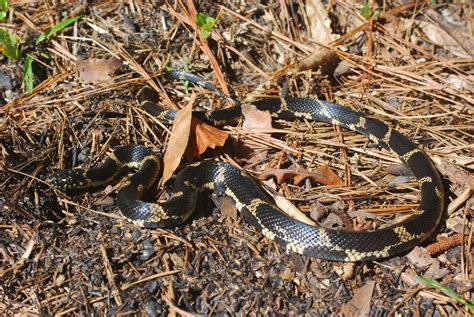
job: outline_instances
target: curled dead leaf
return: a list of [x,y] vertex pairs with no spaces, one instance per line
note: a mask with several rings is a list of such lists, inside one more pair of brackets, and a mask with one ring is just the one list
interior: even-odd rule
[[191,123],[191,128],[188,146],[184,155],[186,158],[191,159],[197,157],[205,152],[209,148],[213,149],[217,146],[223,146],[228,138],[228,134],[221,130],[205,123],[193,117]]
[[186,107],[178,111],[174,120],[169,141],[163,158],[163,177],[162,182],[165,183],[171,176],[179,165],[179,164],[188,144],[190,133],[192,114],[192,107],[194,98],[193,97]]
[[227,133],[202,122],[192,116],[192,106],[194,99],[193,97],[186,107],[178,111],[174,120],[168,145],[163,158],[163,183],[167,181],[178,167],[183,156],[190,160],[205,152],[207,148],[214,148],[217,146],[223,146],[228,137]]
[[335,50],[326,48],[322,48],[317,50],[308,56],[301,60],[298,64],[298,71],[303,71],[317,68],[318,67],[327,64],[335,59],[337,55]]

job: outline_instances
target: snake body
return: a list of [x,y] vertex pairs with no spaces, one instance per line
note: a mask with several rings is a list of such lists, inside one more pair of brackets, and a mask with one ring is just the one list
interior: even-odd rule
[[[440,175],[427,155],[407,138],[381,121],[370,118],[363,114],[333,103],[309,98],[275,98],[259,100],[253,103],[259,110],[269,111],[273,117],[287,120],[302,119],[326,122],[364,134],[372,141],[396,153],[409,168],[420,185],[421,203],[412,216],[399,223],[370,232],[336,230],[308,225],[293,219],[280,210],[249,175],[228,163],[213,161],[205,161],[192,164],[180,171],[176,177],[171,197],[166,202],[150,203],[141,200],[144,193],[151,187],[159,173],[159,158],[143,145],[130,145],[117,148],[100,167],[87,170],[79,169],[65,170],[54,174],[48,179],[54,187],[64,191],[85,189],[106,183],[116,179],[124,168],[133,167],[138,171],[131,176],[117,194],[117,205],[124,216],[138,225],[148,227],[167,227],[177,225],[188,219],[195,209],[200,192],[212,191],[219,195],[229,196],[248,223],[255,227],[266,237],[281,244],[287,251],[330,260],[347,261],[371,260],[389,257],[411,249],[431,235],[440,220],[444,203],[444,191]],[[233,107],[199,115],[203,120],[217,124],[233,121],[242,116],[239,102],[235,102]],[[168,121],[173,121],[174,111],[158,109],[145,99],[144,106],[149,113]],[[185,79],[204,86],[220,95],[220,90],[211,85],[205,85],[201,77],[187,77],[188,73],[176,72],[167,75],[173,79]]]

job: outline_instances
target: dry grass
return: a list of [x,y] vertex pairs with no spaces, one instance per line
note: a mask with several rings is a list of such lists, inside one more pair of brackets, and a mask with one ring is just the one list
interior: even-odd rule
[[[292,1],[246,4],[231,0],[224,6],[180,0],[174,3],[96,3],[79,6],[73,2],[54,6],[44,3],[13,2],[10,17],[3,27],[26,40],[21,49],[34,55],[37,79],[34,91],[23,95],[19,82],[21,63],[7,62],[0,67],[3,88],[0,123],[1,160],[0,181],[0,312],[7,315],[126,314],[171,315],[256,313],[309,314],[351,314],[351,307],[364,307],[352,299],[359,288],[376,281],[370,304],[372,315],[411,314],[469,315],[467,308],[434,291],[424,291],[399,276],[403,273],[416,273],[435,278],[467,299],[472,299],[474,272],[472,241],[472,218],[474,95],[472,8],[467,3],[436,4],[391,2],[387,8],[369,4],[382,13],[377,20],[362,18],[358,4],[341,0],[326,3],[331,28],[313,29],[317,17],[308,2]],[[146,82],[154,87],[166,107],[181,108],[191,97],[182,84],[151,80],[168,65],[177,69],[187,66],[241,101],[278,95],[287,87],[289,95],[331,100],[385,121],[419,144],[434,161],[446,182],[448,216],[427,245],[439,269],[435,274],[414,259],[402,256],[376,263],[346,265],[281,253],[280,248],[238,219],[224,219],[204,200],[201,215],[182,227],[163,230],[143,230],[117,216],[114,199],[117,186],[80,197],[69,198],[54,194],[43,180],[53,171],[74,166],[88,167],[99,163],[115,145],[144,143],[159,152],[166,146],[170,130],[142,110],[136,100],[136,93]],[[314,211],[319,205],[327,216],[326,225],[341,225],[358,230],[366,230],[398,220],[411,212],[419,200],[416,182],[386,173],[404,168],[392,153],[376,148],[365,137],[321,123],[277,121],[270,133],[247,133],[239,127],[226,127],[232,138],[253,146],[255,159],[247,161],[228,146],[205,155],[229,159],[257,176],[263,169],[297,166],[311,171],[327,163],[347,184],[343,187],[283,184],[265,183],[295,203],[302,211]],[[123,63],[108,80],[88,82],[81,79],[76,67],[78,60],[93,58],[105,60],[113,56]],[[82,16],[79,22],[37,48],[28,42],[38,32],[61,20],[62,13]],[[206,41],[194,21],[197,11],[212,16],[225,13]],[[200,107],[215,108],[228,106],[221,100],[193,87]],[[316,44],[321,32],[334,40]]]

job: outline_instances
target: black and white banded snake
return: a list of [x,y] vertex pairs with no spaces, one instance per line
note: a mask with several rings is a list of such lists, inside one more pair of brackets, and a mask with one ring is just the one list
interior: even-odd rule
[[[287,120],[304,119],[326,122],[361,133],[377,144],[396,153],[409,168],[419,184],[421,197],[419,206],[411,216],[399,223],[369,232],[336,230],[312,226],[293,219],[280,210],[256,182],[244,172],[228,163],[213,161],[205,161],[192,164],[181,170],[176,177],[171,198],[164,203],[149,203],[141,200],[144,193],[152,186],[159,174],[160,164],[159,158],[147,147],[140,145],[127,145],[118,148],[98,167],[87,170],[79,169],[64,170],[53,174],[48,180],[57,190],[68,191],[92,187],[110,182],[126,167],[133,167],[137,170],[120,189],[117,195],[117,204],[122,214],[128,219],[139,225],[147,227],[168,227],[183,223],[194,212],[199,193],[203,191],[213,191],[219,195],[229,196],[248,223],[256,227],[264,236],[281,244],[287,251],[330,260],[347,261],[371,260],[389,257],[408,250],[429,237],[439,223],[444,205],[444,190],[441,178],[428,156],[407,138],[381,121],[370,118],[363,114],[333,103],[309,98],[289,98],[261,99],[252,103],[257,109],[270,112],[273,117]],[[241,105],[195,74],[173,71],[167,73],[167,78],[185,80],[202,85],[234,103],[233,107],[200,115],[201,119],[211,123],[231,121],[241,117]],[[175,111],[158,109],[146,99],[143,105],[148,112],[169,122],[174,119]]]

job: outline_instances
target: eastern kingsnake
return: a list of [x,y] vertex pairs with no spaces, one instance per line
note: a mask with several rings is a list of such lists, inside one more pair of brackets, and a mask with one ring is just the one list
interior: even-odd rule
[[[378,120],[369,118],[363,114],[333,103],[307,98],[277,98],[260,100],[253,103],[259,110],[269,111],[273,117],[289,120],[304,119],[326,122],[362,133],[372,141],[395,152],[409,168],[419,183],[421,194],[420,205],[412,216],[397,224],[369,232],[353,231],[342,231],[312,226],[293,219],[282,212],[254,181],[249,175],[228,163],[213,161],[205,161],[189,165],[178,173],[174,182],[173,193],[168,201],[161,203],[142,202],[142,196],[154,183],[159,173],[159,158],[149,149],[140,145],[123,146],[116,149],[101,166],[87,170],[79,169],[65,170],[52,175],[48,180],[55,188],[68,192],[103,185],[117,178],[125,167],[137,168],[137,172],[131,176],[117,194],[117,205],[124,216],[138,225],[148,227],[167,227],[177,225],[188,219],[195,209],[199,193],[203,191],[213,191],[217,194],[231,197],[247,222],[254,226],[269,239],[276,241],[285,247],[287,251],[330,260],[349,261],[371,260],[389,257],[408,250],[429,237],[440,221],[444,203],[444,190],[440,176],[428,156],[403,135]],[[204,86],[235,103],[234,107],[202,114],[200,118],[212,123],[229,122],[241,117],[241,105],[198,76],[182,72],[169,72],[168,77],[172,79],[184,79]],[[175,111],[158,109],[147,100],[143,104],[148,112],[166,121],[173,121]]]

